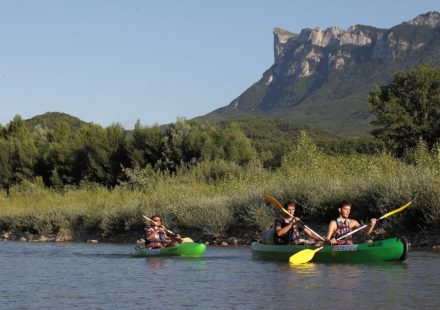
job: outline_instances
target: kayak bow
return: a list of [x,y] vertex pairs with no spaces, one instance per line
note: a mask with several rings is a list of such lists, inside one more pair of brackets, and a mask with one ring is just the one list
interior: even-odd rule
[[177,256],[198,257],[203,256],[204,252],[205,252],[206,248],[205,244],[199,243],[189,242],[185,242],[187,243],[182,243],[176,246],[169,247],[163,248],[150,249],[145,247],[136,246],[134,251],[131,254],[132,257],[141,257],[164,256]]

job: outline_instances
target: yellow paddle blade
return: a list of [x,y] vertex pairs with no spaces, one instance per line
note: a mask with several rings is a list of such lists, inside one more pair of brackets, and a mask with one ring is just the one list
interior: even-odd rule
[[284,213],[290,216],[292,215],[288,212],[288,211],[284,209],[280,202],[279,202],[273,197],[269,195],[265,195],[264,197],[266,201],[267,202],[271,203],[273,205],[278,209]]
[[383,219],[394,214],[403,210],[408,207],[408,206],[412,204],[412,201],[410,201],[404,205],[403,206],[399,208],[389,212],[390,213],[387,213],[381,217],[379,218],[382,219]]
[[181,239],[182,241],[182,243],[194,242],[193,239],[189,238],[190,237],[185,237]]
[[289,263],[295,265],[306,263],[312,260],[316,252],[320,251],[323,247],[319,247],[321,248],[313,249],[306,249],[298,252],[293,255],[289,258]]

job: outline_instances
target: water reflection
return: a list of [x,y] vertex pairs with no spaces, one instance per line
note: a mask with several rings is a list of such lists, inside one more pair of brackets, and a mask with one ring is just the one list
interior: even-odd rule
[[311,262],[302,264],[298,265],[295,265],[287,263],[290,269],[296,273],[294,274],[312,274],[316,273],[317,269],[317,267],[316,263],[312,263]]
[[150,258],[146,258],[146,262],[149,268],[153,270],[158,269],[163,269],[166,265],[166,260],[160,257],[148,257]]
[[205,257],[146,257],[145,260],[148,267],[152,270],[170,268],[178,266],[181,268],[183,267],[202,266],[206,264]]

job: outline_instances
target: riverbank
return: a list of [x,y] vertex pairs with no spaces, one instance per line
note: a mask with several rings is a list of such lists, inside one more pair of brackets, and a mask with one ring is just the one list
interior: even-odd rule
[[[271,226],[280,213],[272,204],[265,201],[264,197],[268,194],[274,197],[282,204],[289,199],[296,201],[298,207],[295,214],[321,235],[326,233],[327,223],[338,216],[338,208],[342,201],[350,201],[353,206],[350,216],[364,223],[373,217],[377,218],[413,201],[408,208],[384,219],[379,227],[392,236],[406,236],[414,246],[436,246],[440,243],[439,232],[430,232],[440,225],[440,167],[421,161],[411,164],[397,159],[386,154],[346,156],[332,156],[321,153],[313,144],[300,141],[292,157],[285,158],[279,170],[269,170],[255,163],[229,171],[227,166],[216,167],[205,164],[186,170],[180,170],[174,174],[149,174],[145,171],[138,171],[137,178],[111,188],[94,183],[84,182],[79,185],[55,189],[46,187],[41,180],[26,180],[0,193],[0,234],[4,240],[55,241],[79,241],[96,240],[100,242],[135,242],[143,237],[142,233],[146,223],[142,215],[152,216],[158,214],[167,228],[200,242],[248,244],[258,239],[262,231]],[[407,227],[415,232],[406,232]]]
[[[24,233],[2,232],[0,235],[0,240],[5,241],[36,242],[76,242],[99,243],[143,243],[144,239],[141,238],[139,233],[128,233],[104,237],[99,234],[87,233],[79,233],[74,236],[68,235],[47,235],[49,236]],[[408,231],[397,235],[407,239],[411,248],[428,248],[436,250],[440,250],[440,228],[427,231],[423,231],[416,233]],[[185,236],[191,237],[196,242],[204,243],[208,245],[233,246],[240,245],[249,245],[254,241],[258,240],[259,233],[255,232],[255,238],[243,238],[232,236],[215,238],[201,234],[186,234]],[[375,236],[374,240],[378,240],[397,236],[390,233],[387,233],[383,232]],[[357,242],[363,242],[359,238]]]

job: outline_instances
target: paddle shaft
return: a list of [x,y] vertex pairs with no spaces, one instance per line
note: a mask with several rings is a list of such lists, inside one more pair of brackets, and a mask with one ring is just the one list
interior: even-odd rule
[[[191,238],[187,237],[183,237],[185,238],[181,238],[182,243],[190,242],[194,242]],[[142,215],[143,218],[147,220],[148,220],[156,225],[157,223],[151,219],[144,215]],[[173,232],[167,229],[162,225],[160,226],[164,227],[167,232],[175,236],[176,236],[176,233]]]
[[[412,202],[412,200],[401,207],[395,210],[391,211],[380,217],[377,221],[381,220],[389,216],[401,211],[409,206]],[[365,228],[369,226],[369,224],[366,224],[362,226],[340,237],[335,240],[340,240],[345,238]]]
[[362,226],[342,236],[336,239],[337,240],[341,240],[357,232],[358,231],[363,229],[369,226],[370,225],[366,224]]
[[[157,226],[157,223],[151,219],[144,215],[142,215],[144,219],[148,220]],[[167,232],[173,235],[175,235],[177,234],[167,229],[162,225],[159,225],[163,227],[164,227]]]
[[311,231],[311,232],[317,236],[323,241],[325,241],[325,239],[313,230],[302,221],[300,220],[299,222],[306,228]]
[[[287,215],[293,218],[295,217],[292,215],[285,209],[283,207],[275,198],[269,195],[265,195],[266,202],[267,201],[271,203],[278,209]],[[300,220],[299,222],[306,228],[311,231],[311,232],[317,236],[323,241],[325,241],[325,239],[309,227],[308,226],[304,224],[304,222]]]

